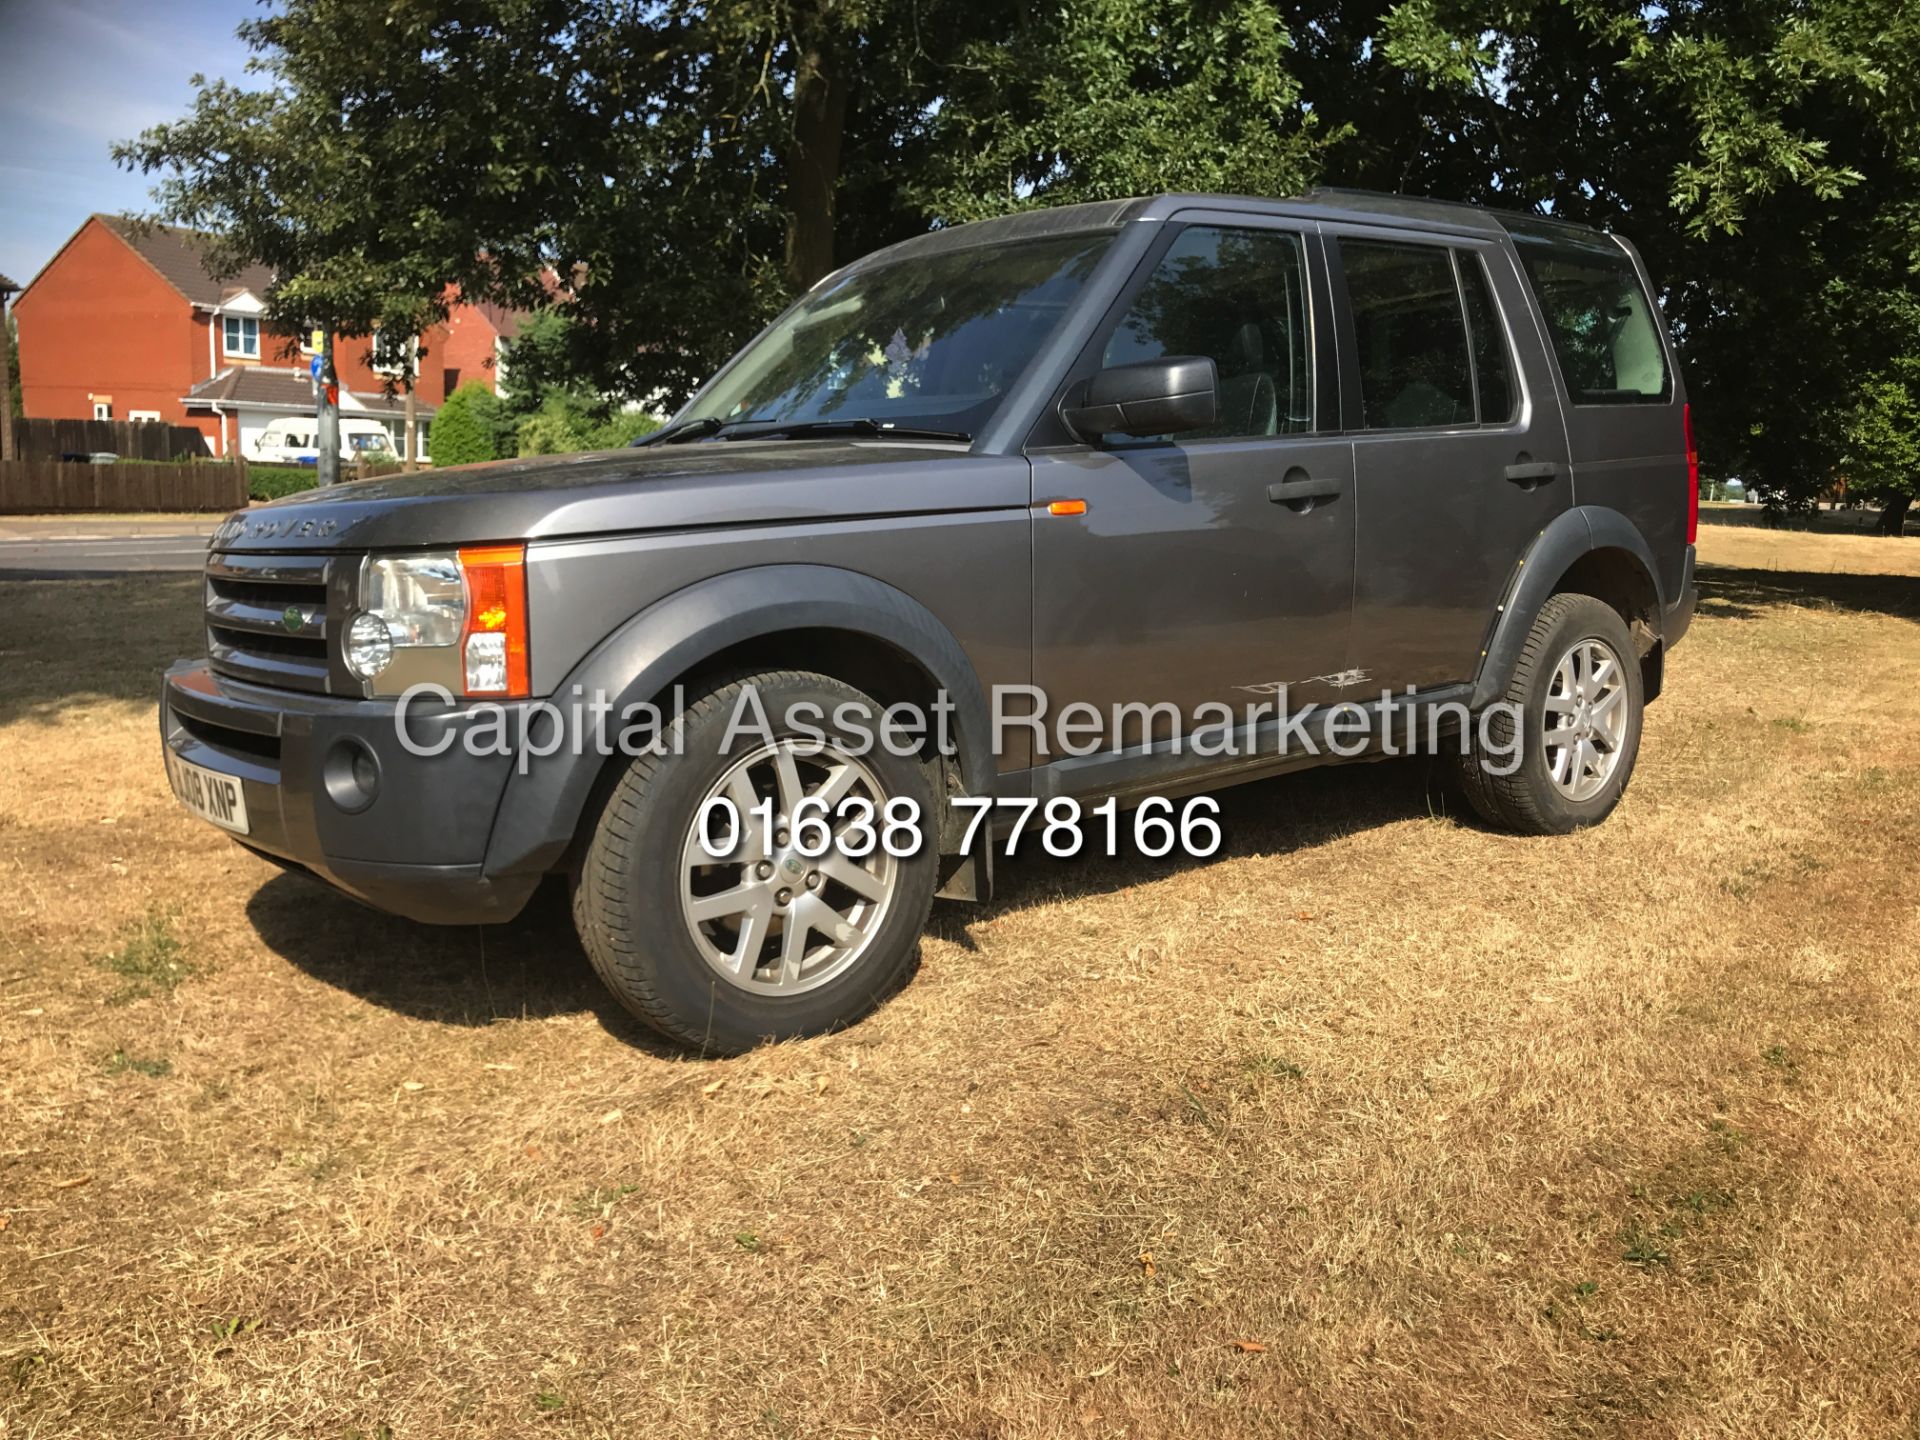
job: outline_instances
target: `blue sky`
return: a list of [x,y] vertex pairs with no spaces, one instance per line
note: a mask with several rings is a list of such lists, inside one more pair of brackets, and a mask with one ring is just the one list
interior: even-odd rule
[[89,213],[149,209],[148,178],[118,169],[109,156],[110,144],[185,113],[194,94],[188,80],[195,72],[241,81],[247,52],[233,32],[242,21],[261,13],[253,0],[0,0],[0,272],[24,287]]

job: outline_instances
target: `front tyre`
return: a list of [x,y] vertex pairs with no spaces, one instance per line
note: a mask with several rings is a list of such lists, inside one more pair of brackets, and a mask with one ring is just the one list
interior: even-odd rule
[[1526,834],[1561,834],[1605,820],[1622,796],[1635,764],[1642,725],[1643,687],[1641,670],[1625,623],[1613,609],[1594,597],[1568,593],[1550,597],[1532,626],[1500,708],[1473,727],[1458,762],[1460,781],[1476,811],[1490,823]]
[[866,1014],[902,981],[913,963],[936,883],[933,796],[925,765],[916,757],[894,755],[879,744],[871,721],[849,726],[835,716],[880,716],[883,705],[842,682],[818,674],[781,671],[725,679],[694,700],[680,718],[677,752],[632,759],[598,817],[574,883],[574,916],[584,946],[599,976],[629,1011],[670,1038],[708,1053],[738,1053],[760,1042],[839,1029]]

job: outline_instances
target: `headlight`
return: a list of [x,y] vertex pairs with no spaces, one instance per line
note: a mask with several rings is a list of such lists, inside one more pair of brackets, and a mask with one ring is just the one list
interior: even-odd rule
[[412,685],[432,683],[464,696],[525,697],[529,692],[524,545],[398,556],[369,556],[363,563],[358,594],[359,612],[346,631],[344,659],[350,671],[371,683],[379,676],[378,694],[400,694]]
[[362,571],[361,605],[365,611],[386,622],[396,648],[440,648],[456,644],[463,628],[467,611],[466,588],[457,553],[395,557],[369,557]]

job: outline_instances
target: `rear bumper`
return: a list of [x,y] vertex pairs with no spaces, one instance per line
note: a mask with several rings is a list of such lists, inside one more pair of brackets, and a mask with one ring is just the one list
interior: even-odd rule
[[1695,572],[1696,547],[1689,545],[1686,549],[1681,583],[1675,601],[1668,606],[1663,617],[1662,638],[1664,647],[1669,650],[1681,641],[1689,629],[1696,609],[1698,594]]
[[[541,879],[539,874],[487,875],[482,864],[496,811],[514,762],[509,755],[474,755],[458,742],[473,714],[457,706],[409,714],[408,733],[418,747],[433,748],[448,739],[440,755],[410,753],[396,725],[394,702],[350,700],[269,689],[215,676],[204,661],[179,662],[163,678],[159,717],[162,743],[174,755],[238,780],[244,793],[250,828],[233,839],[250,850],[312,876],[376,908],[426,923],[457,924],[510,920],[521,910]],[[371,797],[341,792],[342,757],[357,751],[372,760],[376,783]]]

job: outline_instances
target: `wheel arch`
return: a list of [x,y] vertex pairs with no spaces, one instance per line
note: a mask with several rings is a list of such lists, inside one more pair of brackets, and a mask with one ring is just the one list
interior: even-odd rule
[[1651,701],[1659,693],[1663,669],[1662,618],[1666,609],[1650,547],[1635,525],[1619,511],[1586,505],[1563,513],[1543,531],[1520,562],[1485,646],[1470,704],[1479,709],[1504,695],[1526,639],[1542,607],[1553,594],[1576,593],[1592,595],[1620,614],[1634,641],[1643,672],[1644,699]]
[[[992,793],[991,716],[979,677],[950,629],[910,595],[872,577],[830,566],[776,565],[750,568],[698,582],[657,601],[613,630],[554,690],[553,703],[604,694],[613,706],[614,726],[627,706],[670,699],[675,685],[689,686],[736,665],[815,670],[859,687],[886,703],[928,703],[943,691],[953,707],[948,786],[971,794]],[[620,755],[535,755],[510,778],[495,817],[484,870],[490,875],[552,869],[572,846],[593,799],[619,774]]]

